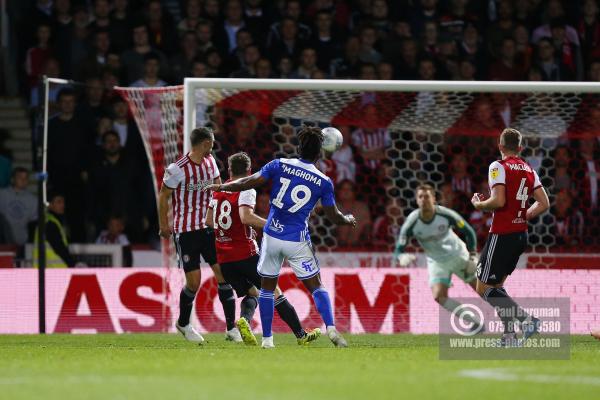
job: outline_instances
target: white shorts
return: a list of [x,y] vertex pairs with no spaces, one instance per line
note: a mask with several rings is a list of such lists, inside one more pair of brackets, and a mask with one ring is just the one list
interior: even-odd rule
[[257,269],[260,276],[265,277],[274,278],[278,277],[284,260],[286,259],[297,277],[301,280],[310,278],[320,273],[319,264],[310,241],[298,242],[286,241],[274,238],[265,233],[263,236],[259,261]]
[[475,279],[475,264],[470,260],[468,251],[457,257],[450,258],[449,260],[442,262],[437,262],[429,258],[427,260],[430,287],[437,283],[441,283],[448,287],[451,287],[451,278],[453,274],[455,275],[465,282],[468,283]]

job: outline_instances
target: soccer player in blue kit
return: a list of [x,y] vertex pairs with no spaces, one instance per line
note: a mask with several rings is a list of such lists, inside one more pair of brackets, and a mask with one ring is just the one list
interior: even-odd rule
[[259,299],[259,308],[263,333],[262,348],[273,348],[272,324],[274,309],[274,294],[283,260],[287,259],[295,274],[312,294],[316,306],[326,326],[328,338],[338,347],[347,347],[347,343],[335,327],[331,302],[327,291],[321,284],[319,264],[309,236],[308,219],[311,212],[319,200],[327,217],[335,224],[356,226],[356,222],[354,216],[342,214],[336,206],[332,181],[314,165],[320,159],[323,134],[320,128],[303,126],[298,134],[300,158],[278,159],[271,161],[255,174],[224,184],[209,185],[205,190],[237,192],[259,187],[272,182],[270,197],[270,211],[264,231],[260,256],[257,269],[262,282]]

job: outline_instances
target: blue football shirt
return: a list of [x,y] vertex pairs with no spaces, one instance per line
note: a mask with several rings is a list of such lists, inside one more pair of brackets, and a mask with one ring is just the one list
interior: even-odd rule
[[264,231],[268,235],[282,240],[298,242],[309,241],[308,218],[316,204],[320,199],[323,206],[335,206],[335,200],[333,184],[330,178],[317,169],[314,164],[300,159],[286,159],[282,158],[271,161],[262,168],[260,172],[261,176],[273,182],[270,197],[270,211]]

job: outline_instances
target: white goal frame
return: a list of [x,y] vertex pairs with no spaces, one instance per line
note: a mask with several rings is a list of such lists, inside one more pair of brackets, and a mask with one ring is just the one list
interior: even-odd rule
[[270,90],[320,90],[343,91],[376,91],[399,92],[443,92],[488,93],[500,92],[509,93],[600,93],[600,82],[543,82],[499,81],[439,81],[375,80],[339,80],[317,79],[249,79],[227,78],[184,78],[184,119],[183,123],[184,141],[184,153],[190,150],[189,134],[196,124],[195,90],[204,88],[209,89]]

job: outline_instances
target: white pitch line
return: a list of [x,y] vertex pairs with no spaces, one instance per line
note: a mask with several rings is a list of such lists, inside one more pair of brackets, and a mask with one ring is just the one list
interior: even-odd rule
[[600,386],[600,377],[577,375],[550,375],[530,373],[518,373],[502,368],[496,369],[461,370],[458,373],[460,376],[485,380],[512,381],[523,381],[539,383],[555,383],[562,384],[562,383],[583,385]]

